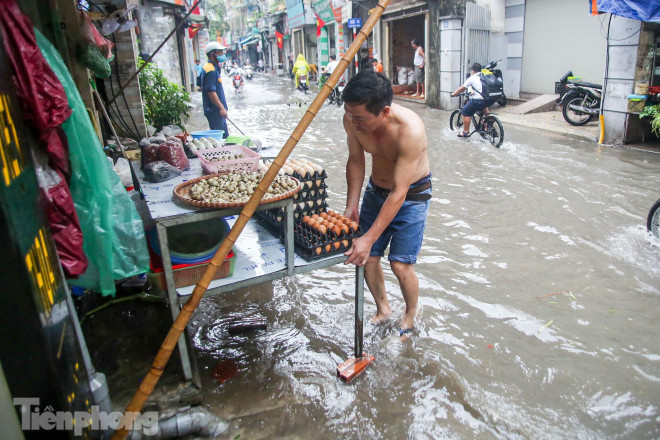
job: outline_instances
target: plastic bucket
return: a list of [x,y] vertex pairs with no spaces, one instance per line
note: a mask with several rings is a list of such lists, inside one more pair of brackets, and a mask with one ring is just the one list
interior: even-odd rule
[[220,141],[223,141],[224,131],[222,130],[204,130],[200,131],[192,132],[191,135],[194,139],[197,139],[205,137],[209,137],[214,138]]
[[[168,228],[168,242],[170,250],[170,255],[172,264],[194,264],[206,261],[213,256],[228,233],[230,229],[227,221],[223,218],[215,218],[199,222],[187,223]],[[161,257],[161,253],[155,230],[149,234],[150,244],[154,252]]]

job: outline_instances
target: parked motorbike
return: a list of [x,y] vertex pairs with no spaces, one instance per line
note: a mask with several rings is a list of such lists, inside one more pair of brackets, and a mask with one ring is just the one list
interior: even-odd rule
[[244,68],[245,74],[245,76],[247,80],[252,80],[253,78],[253,69],[251,66],[247,66]]
[[299,81],[298,90],[299,90],[306,94],[309,89],[308,82],[308,76],[305,74],[299,76]]
[[241,73],[236,73],[238,74],[233,75],[233,79],[232,81],[234,88],[236,94],[237,94],[241,93],[244,85],[244,83]]
[[568,78],[573,76],[572,71],[568,71],[556,84],[555,91],[560,94],[560,98],[556,101],[562,106],[562,113],[565,120],[570,124],[576,126],[581,126],[587,124],[600,113],[600,108],[602,92],[602,85],[591,83],[570,81]]
[[[496,69],[497,64],[501,62],[501,60],[497,60],[499,61],[492,61],[482,68],[491,71],[495,77],[499,78],[503,83],[502,73],[500,69]],[[508,101],[505,95],[503,94],[501,99],[500,99],[496,102],[501,106],[506,106]]]
[[656,238],[660,239],[660,198],[652,206],[649,212],[647,219],[647,230],[653,234]]
[[339,80],[336,86],[333,90],[328,97],[328,102],[331,104],[335,104],[340,107],[343,103],[342,94],[346,84],[343,77],[339,79]]

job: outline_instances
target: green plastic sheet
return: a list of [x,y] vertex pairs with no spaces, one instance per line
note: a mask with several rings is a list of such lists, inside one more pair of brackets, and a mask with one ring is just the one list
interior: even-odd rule
[[148,270],[149,260],[143,224],[132,201],[103,151],[87,113],[85,105],[73,81],[67,68],[56,49],[36,28],[35,30],[38,46],[47,61],[63,85],[73,113],[62,126],[68,139],[72,172],[70,187],[83,233],[83,249],[89,261],[89,266],[86,272],[77,279],[69,280],[69,284],[96,291],[105,296],[115,294],[115,281],[143,273]]

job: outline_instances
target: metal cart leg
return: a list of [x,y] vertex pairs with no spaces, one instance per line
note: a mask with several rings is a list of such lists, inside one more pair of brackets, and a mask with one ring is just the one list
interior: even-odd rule
[[[174,279],[168,243],[166,227],[157,221],[156,225],[163,266],[163,271],[165,276],[168,299],[173,319],[174,321],[180,312],[180,309]],[[178,340],[178,345],[184,379],[188,381],[193,379],[188,347],[185,335],[183,333]]]
[[355,358],[360,358],[363,353],[363,320],[364,298],[364,266],[357,266],[356,269],[355,302],[355,341],[354,354]]
[[295,267],[294,260],[294,230],[293,225],[294,223],[293,206],[292,202],[285,205],[284,226],[285,255],[287,271],[288,276],[293,276]]

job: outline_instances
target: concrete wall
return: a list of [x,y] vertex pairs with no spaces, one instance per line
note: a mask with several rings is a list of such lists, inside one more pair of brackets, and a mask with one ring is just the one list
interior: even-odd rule
[[[174,16],[166,13],[167,11],[171,11],[175,8],[153,1],[147,0],[142,7],[138,9],[139,20],[141,33],[140,36],[140,50],[150,54],[154,52],[176,25]],[[159,50],[152,60],[157,67],[162,70],[165,76],[170,81],[185,87],[186,85],[181,75],[180,60],[186,61],[180,55],[175,35]]]
[[602,83],[604,75],[605,65],[606,39],[601,35],[601,18],[591,16],[588,12],[586,1],[564,0],[527,0],[525,4],[522,82],[521,87],[523,92],[540,93],[554,93],[554,84],[566,71],[571,70],[584,81]]
[[505,5],[505,25],[506,47],[506,54],[505,63],[501,67],[503,74],[504,90],[506,97],[517,99],[519,96],[521,88],[523,51],[525,0],[506,0]]
[[632,93],[637,59],[638,45],[640,35],[638,31],[642,22],[622,17],[613,16],[610,29],[609,65],[605,75],[607,79],[604,86],[603,110],[605,130],[605,136],[603,142],[607,144],[623,144],[625,137],[625,130],[628,117],[639,119],[636,115],[631,116],[627,114],[628,101],[627,96]]
[[445,18],[440,20],[440,85],[439,100],[441,109],[447,109],[458,108],[459,98],[451,98],[450,94],[462,84],[461,71],[462,49],[463,45],[462,38],[462,19],[458,18]]

